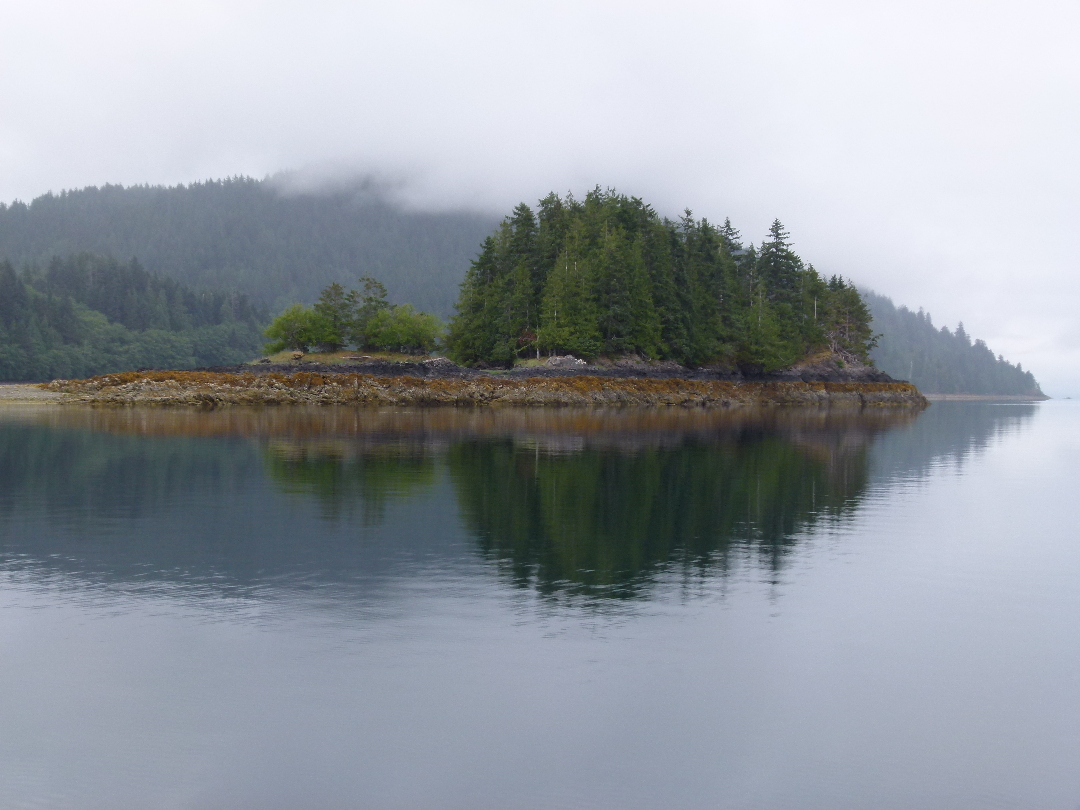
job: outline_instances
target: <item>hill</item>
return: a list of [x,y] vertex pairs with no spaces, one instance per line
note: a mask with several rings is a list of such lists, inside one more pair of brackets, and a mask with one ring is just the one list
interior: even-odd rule
[[898,307],[887,297],[863,289],[862,295],[873,317],[871,328],[881,334],[878,343],[871,353],[871,358],[877,367],[896,378],[912,381],[923,393],[1021,396],[1044,397],[1041,388],[1031,373],[997,355],[981,339],[972,340],[961,323],[954,332],[945,327],[935,327],[929,314],[922,311],[914,312],[903,306]]
[[371,276],[385,283],[391,300],[450,317],[460,281],[484,238],[498,225],[497,219],[472,212],[432,213],[406,211],[377,193],[358,188],[318,194],[289,194],[276,181],[235,178],[169,187],[110,185],[43,195],[28,203],[0,204],[0,256],[19,268],[29,263],[47,264],[52,257],[84,252],[138,260],[144,269],[196,289],[231,290],[245,294],[257,305],[276,312],[297,301],[312,303],[332,281],[354,286],[360,276]]

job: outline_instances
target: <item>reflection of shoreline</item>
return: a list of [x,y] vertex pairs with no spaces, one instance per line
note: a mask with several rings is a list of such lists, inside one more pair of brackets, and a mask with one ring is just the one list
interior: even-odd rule
[[236,437],[297,442],[334,443],[337,453],[383,444],[436,449],[454,441],[476,438],[513,439],[516,443],[557,451],[580,446],[615,447],[629,449],[678,445],[686,440],[711,441],[751,431],[777,433],[796,443],[814,444],[839,442],[860,445],[881,432],[913,424],[921,412],[907,409],[878,409],[766,408],[723,410],[652,408],[622,408],[498,409],[476,408],[432,409],[320,407],[224,409],[94,408],[27,409],[18,413],[18,421],[56,428],[145,437]]

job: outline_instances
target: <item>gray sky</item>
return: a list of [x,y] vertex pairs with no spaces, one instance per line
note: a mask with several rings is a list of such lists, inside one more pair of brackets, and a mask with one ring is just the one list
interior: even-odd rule
[[257,177],[294,168],[316,181],[373,172],[398,185],[409,203],[423,207],[477,207],[500,212],[552,190],[581,192],[597,184],[641,196],[669,215],[688,207],[716,221],[728,216],[756,243],[775,216],[785,222],[801,255],[826,273],[841,273],[911,306],[928,308],[938,326],[963,320],[968,331],[1034,372],[1051,395],[1080,395],[1080,149],[1080,2],[825,2],[754,0],[739,2],[327,2],[184,1],[4,0],[0,13],[0,199],[8,201],[90,184],[175,183],[240,174]]

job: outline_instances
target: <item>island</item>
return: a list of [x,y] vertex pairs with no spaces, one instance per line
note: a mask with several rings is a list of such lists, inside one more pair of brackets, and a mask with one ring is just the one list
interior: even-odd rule
[[[838,275],[826,277],[794,253],[787,230],[776,220],[760,245],[746,244],[729,220],[719,227],[686,211],[677,221],[663,217],[641,199],[597,188],[582,197],[547,195],[535,209],[520,203],[483,242],[460,287],[455,313],[445,328],[436,316],[387,302],[386,288],[373,277],[361,277],[361,290],[348,290],[336,281],[325,288],[314,306],[288,306],[266,329],[268,357],[252,363],[187,370],[141,370],[50,382],[40,387],[68,402],[200,405],[310,403],[314,404],[602,406],[657,405],[716,407],[768,404],[923,407],[927,401],[911,383],[898,381],[874,367],[869,354],[877,343],[868,309],[858,289]],[[222,327],[237,322],[228,313]]]

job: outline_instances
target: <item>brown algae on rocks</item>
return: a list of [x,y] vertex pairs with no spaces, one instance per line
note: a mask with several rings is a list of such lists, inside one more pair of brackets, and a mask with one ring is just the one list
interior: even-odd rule
[[669,406],[708,408],[760,405],[805,405],[863,407],[893,406],[926,407],[927,401],[913,385],[905,382],[860,382],[752,381],[633,378],[581,375],[553,377],[505,377],[489,375],[423,378],[406,375],[390,377],[359,373],[228,373],[209,371],[141,371],[105,375],[84,380],[58,380],[40,385],[42,389],[64,395],[64,402],[121,405],[175,405],[213,407],[236,405],[349,405],[464,406],[597,406],[602,407]]

